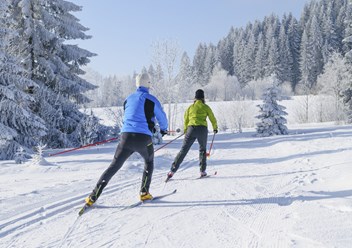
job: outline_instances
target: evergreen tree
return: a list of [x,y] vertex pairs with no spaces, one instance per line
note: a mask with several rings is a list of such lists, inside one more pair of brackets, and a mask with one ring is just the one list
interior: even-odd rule
[[193,66],[195,75],[195,79],[200,85],[205,86],[206,84],[206,82],[204,78],[205,72],[205,67],[206,51],[207,49],[205,44],[199,44],[198,48],[196,50],[193,61]]
[[346,54],[345,53],[346,64],[348,69],[346,73],[346,77],[349,82],[347,88],[343,93],[344,101],[347,106],[349,111],[348,112],[349,122],[352,122],[352,1],[350,0],[347,13],[349,13],[348,19],[346,20],[348,24],[346,30],[346,38],[342,41],[345,43],[348,50]]
[[287,32],[290,49],[291,55],[292,53],[292,58],[293,62],[291,70],[292,70],[292,87],[295,91],[295,88],[297,84],[300,80],[299,59],[300,53],[301,36],[301,32],[300,27],[297,20],[291,15],[289,15],[290,20],[289,25],[288,31]]
[[234,68],[233,64],[234,58],[234,41],[233,39],[235,30],[232,27],[228,35],[224,39],[219,42],[217,47],[218,53],[218,59],[220,63],[222,68],[227,71],[232,76],[234,72],[233,68]]
[[345,35],[346,35],[345,39],[342,41],[345,43],[347,50],[347,51],[345,56],[347,61],[351,66],[352,64],[352,0],[349,0],[349,4],[347,12],[348,13],[348,17],[346,21],[347,24],[346,29]]
[[288,82],[292,82],[293,78],[293,70],[292,72],[293,64],[293,60],[290,48],[288,39],[288,35],[286,35],[285,26],[286,25],[281,25],[280,31],[279,42],[279,55],[280,53],[279,60],[279,66],[278,77],[279,81],[283,82],[288,81]]
[[323,39],[320,25],[319,24],[317,17],[314,15],[312,19],[312,23],[311,23],[309,32],[310,54],[312,55],[310,75],[310,82],[315,85],[318,75],[322,72],[323,68],[323,62],[324,64],[322,50],[323,52]]
[[255,66],[254,79],[256,80],[264,77],[265,68],[265,64],[267,59],[265,51],[265,48],[263,35],[261,32],[258,36],[257,48],[256,52],[255,61],[254,68]]
[[325,39],[325,43],[324,43],[326,48],[323,51],[324,62],[327,62],[329,57],[334,51],[338,52],[339,50],[339,36],[338,38],[336,27],[334,14],[333,1],[332,1],[328,3],[327,8],[323,13],[322,15],[323,27],[322,26],[323,35]]
[[78,19],[70,13],[80,11],[82,8],[68,1],[60,0],[13,0],[14,13],[13,17],[15,22],[13,27],[19,32],[18,39],[15,41],[18,49],[15,50],[16,57],[23,61],[23,65],[28,72],[28,79],[33,81],[39,86],[33,89],[33,96],[37,101],[30,107],[34,112],[43,119],[48,130],[46,136],[41,140],[51,148],[74,146],[79,145],[79,138],[75,131],[79,122],[85,116],[78,109],[78,104],[83,104],[89,102],[89,99],[82,93],[97,88],[80,77],[84,72],[80,67],[89,63],[89,57],[93,56],[94,54],[78,47],[77,45],[69,45],[64,42],[68,40],[81,39],[87,39],[91,37],[85,34],[86,28],[79,24]]
[[313,82],[311,80],[311,76],[310,78],[311,73],[311,69],[313,64],[313,57],[311,53],[310,43],[309,40],[308,35],[306,30],[304,30],[301,43],[300,56],[300,63],[301,79],[298,85],[298,90],[296,86],[296,91],[303,94],[309,94],[312,87]]
[[217,55],[216,47],[214,45],[210,44],[206,49],[206,54],[204,64],[204,72],[203,77],[205,82],[204,83],[204,84],[208,84],[214,68],[218,60]]
[[277,39],[276,37],[272,37],[272,38],[269,45],[268,54],[268,65],[265,74],[268,75],[276,74],[276,75],[280,74],[280,57]]
[[257,136],[262,137],[277,135],[284,135],[288,134],[288,130],[285,124],[287,123],[286,119],[283,117],[288,114],[284,111],[285,107],[278,104],[278,101],[282,100],[280,90],[278,86],[278,81],[275,75],[273,78],[273,85],[269,88],[266,91],[263,95],[263,104],[257,105],[260,109],[260,115],[255,117],[261,120],[261,122],[257,123]]
[[234,68],[234,74],[238,79],[241,84],[244,85],[246,84],[245,71],[244,57],[245,43],[246,43],[243,37],[244,37],[244,32],[241,28],[238,33],[238,35],[234,45],[234,52],[233,54],[234,60],[233,64]]
[[186,52],[184,52],[181,59],[180,68],[179,73],[177,77],[177,81],[179,81],[179,86],[180,84],[179,90],[179,94],[178,94],[180,103],[181,102],[185,102],[187,100],[192,99],[194,91],[195,91],[195,84],[194,79],[193,72],[190,60]]
[[13,40],[18,35],[15,30],[10,30],[12,19],[8,17],[12,15],[12,11],[9,7],[10,1],[5,0],[0,2],[0,92],[0,159],[13,159],[16,153],[20,150],[25,150],[25,153],[32,153],[31,148],[38,144],[39,139],[46,134],[46,129],[43,120],[34,114],[30,108],[35,101],[31,93],[34,87],[38,86],[36,83],[26,78],[26,74],[18,61],[6,51],[17,49]]
[[248,82],[254,78],[255,67],[253,66],[255,62],[256,42],[256,40],[253,33],[251,31],[247,44],[246,44],[243,56],[244,72],[243,71],[245,83],[246,82]]

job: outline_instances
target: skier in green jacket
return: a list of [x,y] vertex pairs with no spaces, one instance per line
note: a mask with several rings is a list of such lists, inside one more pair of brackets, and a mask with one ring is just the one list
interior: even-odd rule
[[199,156],[200,176],[203,177],[207,175],[206,170],[206,148],[208,132],[207,123],[207,116],[212,124],[214,134],[218,132],[218,128],[216,119],[210,107],[205,103],[204,96],[204,90],[198,89],[195,93],[195,98],[194,102],[186,111],[184,117],[184,130],[185,136],[182,147],[171,166],[170,172],[168,172],[166,181],[170,179],[178,169],[183,160],[196,139],[199,144]]

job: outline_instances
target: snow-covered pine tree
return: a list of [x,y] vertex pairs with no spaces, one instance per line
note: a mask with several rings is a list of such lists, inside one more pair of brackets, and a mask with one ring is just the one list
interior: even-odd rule
[[254,75],[254,79],[256,80],[264,77],[265,67],[266,62],[265,62],[267,58],[266,57],[264,42],[263,33],[260,33],[258,36],[257,47],[256,51],[254,67],[255,67]]
[[234,65],[233,67],[234,57],[234,38],[236,37],[235,32],[233,28],[231,28],[229,33],[224,39],[220,40],[217,46],[218,56],[217,62],[221,62],[221,67],[225,70],[231,75],[233,75],[234,71],[233,72]]
[[81,121],[78,126],[77,130],[80,141],[80,144],[85,145],[94,143],[99,140],[97,140],[98,133],[99,127],[99,123],[97,117],[94,116],[92,112],[91,111],[90,115],[81,120]]
[[25,162],[29,157],[26,156],[28,156],[26,152],[23,148],[24,147],[19,147],[16,152],[14,156],[15,163],[17,164],[21,164]]
[[177,78],[178,83],[179,81],[179,100],[180,102],[184,102],[187,100],[192,99],[194,93],[196,89],[196,86],[194,80],[193,72],[190,60],[186,52],[184,52],[181,59],[180,67],[179,72]]
[[301,34],[300,27],[297,20],[290,14],[288,18],[290,20],[287,33],[290,46],[290,51],[292,55],[293,62],[292,67],[291,69],[293,74],[292,77],[292,87],[295,91],[295,88],[300,79],[299,60],[300,48],[301,38]]
[[30,106],[34,103],[34,99],[30,93],[32,88],[37,86],[34,82],[26,78],[26,74],[18,61],[7,52],[16,49],[13,38],[17,36],[16,30],[10,30],[12,19],[10,18],[12,11],[9,7],[11,1],[3,0],[0,4],[0,159],[13,159],[15,154],[20,148],[29,153],[31,152],[31,148],[37,144],[40,138],[46,134],[46,130],[43,120],[31,112]]
[[275,75],[272,78],[273,84],[270,88],[269,87],[263,95],[263,104],[257,105],[260,109],[260,115],[255,117],[261,120],[261,122],[257,123],[257,136],[262,137],[277,135],[284,135],[288,134],[288,130],[285,124],[287,123],[286,119],[283,117],[288,114],[284,111],[285,107],[277,103],[281,100],[281,92],[278,86],[278,80]]
[[218,59],[216,53],[216,48],[214,45],[210,44],[206,49],[206,55],[204,63],[204,74],[203,74],[206,84],[208,84],[214,68],[216,64]]
[[193,66],[195,78],[195,81],[201,85],[201,86],[205,86],[207,82],[206,83],[204,79],[205,67],[206,51],[207,49],[206,44],[201,44],[203,43],[199,44],[195,52],[195,53],[192,64]]
[[279,73],[278,77],[281,82],[291,82],[292,84],[293,78],[293,58],[291,53],[289,41],[286,32],[284,24],[282,24],[280,28],[279,43],[279,52],[280,56],[279,58],[280,64],[279,69]]
[[348,16],[347,19],[346,37],[343,41],[345,44],[348,50],[346,54],[345,55],[346,62],[348,70],[346,73],[346,76],[349,82],[349,84],[346,89],[343,93],[344,101],[348,108],[349,109],[348,114],[349,122],[352,122],[352,0],[349,0],[349,3],[347,11]]
[[80,67],[89,63],[89,57],[94,56],[94,54],[77,46],[65,43],[65,41],[79,39],[87,39],[91,37],[85,34],[87,30],[71,12],[81,11],[80,7],[68,1],[60,0],[14,0],[11,5],[15,11],[13,17],[15,21],[14,28],[18,31],[17,48],[14,52],[21,61],[28,72],[28,79],[34,81],[38,87],[33,88],[33,96],[36,101],[32,106],[32,110],[45,121],[48,131],[42,142],[53,148],[79,145],[79,138],[75,131],[79,122],[85,117],[78,109],[78,104],[83,104],[90,101],[83,93],[96,87],[80,77],[84,72]]
[[35,155],[32,157],[31,162],[30,160],[31,165],[36,166],[52,166],[55,165],[47,161],[44,157],[44,150],[46,147],[46,145],[44,145],[41,143],[40,143],[35,147],[36,151]]

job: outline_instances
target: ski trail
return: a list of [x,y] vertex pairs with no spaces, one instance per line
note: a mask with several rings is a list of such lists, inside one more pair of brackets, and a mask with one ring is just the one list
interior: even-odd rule
[[81,219],[82,219],[81,216],[78,216],[75,221],[72,225],[68,230],[66,234],[64,236],[61,243],[60,242],[59,248],[63,247],[63,246],[66,242],[69,237],[74,230],[79,224]]
[[[53,217],[63,215],[64,212],[69,211],[73,209],[81,207],[84,203],[84,199],[89,193],[81,194],[71,197],[62,199],[62,200],[44,205],[41,207],[33,209],[27,209],[31,206],[22,207],[27,210],[23,212],[17,210],[21,213],[14,215],[10,216],[6,219],[0,222],[0,238],[5,237],[10,234],[14,232],[22,229],[27,228],[33,225],[46,220]],[[109,196],[114,194],[119,191],[128,189],[136,185],[140,182],[140,178],[135,178],[131,180],[119,182],[115,184],[108,185],[104,192],[104,196]],[[161,173],[157,173],[155,177],[156,180],[161,178],[165,174]]]

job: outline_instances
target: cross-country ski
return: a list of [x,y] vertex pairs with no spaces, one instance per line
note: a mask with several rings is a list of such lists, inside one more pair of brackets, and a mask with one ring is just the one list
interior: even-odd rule
[[155,196],[150,200],[140,201],[137,202],[127,206],[121,209],[124,210],[131,209],[142,205],[145,204],[146,204],[157,201],[158,200],[162,199],[168,196],[175,194],[177,191],[176,189],[172,191],[173,192],[168,193]]

